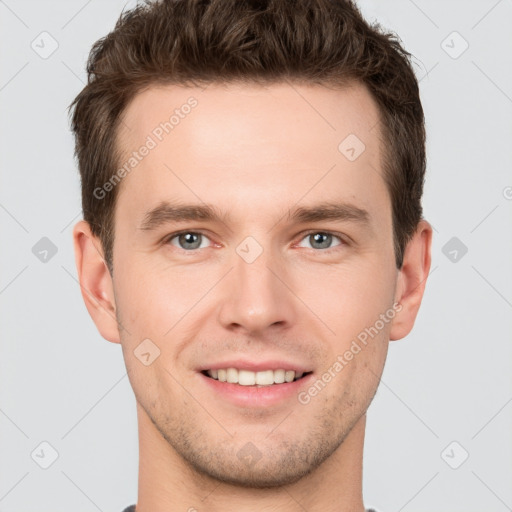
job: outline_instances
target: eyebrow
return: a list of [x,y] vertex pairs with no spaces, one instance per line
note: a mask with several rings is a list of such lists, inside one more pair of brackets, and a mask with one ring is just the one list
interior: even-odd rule
[[[228,219],[229,215],[218,210],[213,205],[203,204],[174,204],[164,201],[154,208],[146,212],[140,226],[140,230],[149,231],[154,230],[163,225],[173,222],[198,221],[218,221],[225,223]],[[289,210],[287,216],[288,221],[299,223],[326,221],[345,221],[354,222],[366,227],[370,226],[370,215],[368,211],[352,204],[344,203],[325,202],[312,206],[297,208],[293,211]]]

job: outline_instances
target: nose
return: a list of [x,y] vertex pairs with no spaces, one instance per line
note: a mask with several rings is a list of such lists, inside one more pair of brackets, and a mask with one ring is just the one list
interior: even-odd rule
[[225,329],[249,335],[260,334],[270,328],[289,328],[297,319],[297,300],[293,292],[293,284],[283,265],[269,251],[265,250],[253,261],[246,260],[235,252],[233,259],[233,269],[224,281],[223,299],[219,312],[218,320]]

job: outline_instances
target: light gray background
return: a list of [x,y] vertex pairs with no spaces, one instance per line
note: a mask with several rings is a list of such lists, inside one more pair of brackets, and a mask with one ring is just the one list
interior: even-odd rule
[[[406,48],[415,56],[428,129],[428,172],[424,202],[425,215],[435,228],[432,271],[415,328],[405,340],[392,342],[382,383],[369,411],[364,466],[364,502],[382,512],[416,511],[487,512],[512,510],[512,91],[511,46],[512,1],[361,0],[363,14],[400,34]],[[0,0],[0,95],[1,165],[0,216],[3,235],[0,268],[1,333],[0,358],[0,512],[34,511],[115,512],[136,501],[138,452],[134,398],[124,368],[120,347],[102,339],[88,316],[77,285],[71,236],[73,224],[81,217],[78,179],[66,108],[85,83],[84,63],[92,43],[111,30],[123,7],[135,4],[124,0],[54,1]],[[59,250],[44,263],[31,250],[41,237],[48,237]],[[44,59],[31,46],[48,53],[53,43],[45,31],[59,44],[55,52]],[[51,462],[51,449],[41,443],[48,442],[59,456],[47,470],[39,465]],[[447,245],[454,236],[459,247]],[[470,47],[460,56],[466,40]],[[469,249],[462,255],[461,243]]]

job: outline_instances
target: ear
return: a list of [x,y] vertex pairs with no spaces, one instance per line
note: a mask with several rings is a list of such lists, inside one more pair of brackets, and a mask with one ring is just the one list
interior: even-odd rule
[[405,248],[403,263],[398,276],[395,297],[395,302],[401,304],[402,308],[394,318],[390,333],[390,340],[397,340],[405,337],[412,329],[420,306],[431,264],[431,254],[432,226],[426,221],[421,219],[413,236]]
[[111,342],[120,343],[119,331],[116,316],[116,307],[112,279],[103,255],[102,243],[91,231],[89,223],[82,220],[75,225],[73,232],[73,238],[75,254],[75,259],[82,296],[88,311],[102,337]]

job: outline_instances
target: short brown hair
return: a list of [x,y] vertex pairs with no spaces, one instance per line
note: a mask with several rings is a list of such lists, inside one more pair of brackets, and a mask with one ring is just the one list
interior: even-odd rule
[[99,200],[93,192],[114,174],[120,158],[116,135],[122,113],[137,93],[153,84],[201,85],[213,82],[277,83],[291,80],[299,83],[338,86],[352,82],[364,84],[378,104],[382,127],[384,175],[391,200],[396,268],[402,268],[404,250],[422,217],[421,199],[426,165],[424,116],[417,81],[411,65],[411,55],[403,49],[396,35],[384,32],[378,24],[367,24],[353,0],[146,0],[134,8],[121,14],[113,31],[93,45],[87,64],[88,83],[71,104],[72,126],[76,141],[75,150],[81,176],[83,214],[93,233],[100,238],[109,270],[113,271],[114,212],[117,188]]

